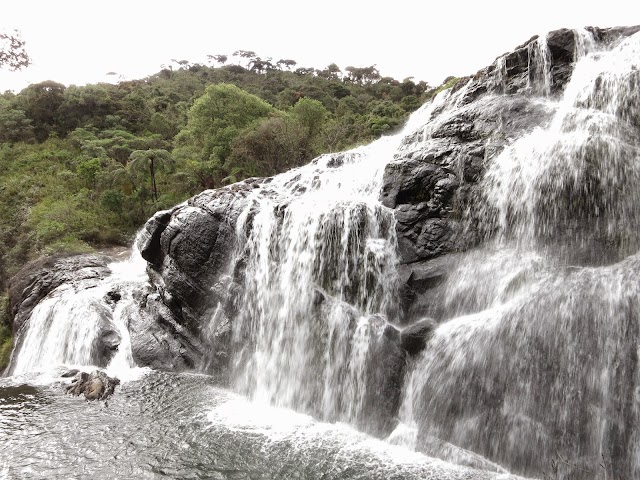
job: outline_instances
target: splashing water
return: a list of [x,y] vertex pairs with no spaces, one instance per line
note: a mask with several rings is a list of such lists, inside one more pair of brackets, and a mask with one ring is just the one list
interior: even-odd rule
[[488,245],[466,255],[448,285],[446,310],[450,320],[440,325],[413,369],[405,395],[404,422],[417,424],[416,446],[427,451],[433,438],[476,452],[524,474],[539,474],[557,467],[557,479],[640,478],[640,458],[638,342],[640,338],[640,291],[636,279],[640,264],[638,234],[640,223],[640,137],[637,130],[640,123],[640,34],[635,34],[608,51],[594,51],[592,46],[577,42],[582,55],[562,98],[553,107],[556,113],[549,124],[516,141],[492,161],[481,183],[482,202],[479,214],[468,212],[483,227]]
[[236,387],[254,399],[314,414],[324,419],[357,422],[363,407],[370,348],[383,333],[386,318],[397,316],[397,293],[395,223],[392,211],[382,206],[378,200],[384,167],[394,156],[404,135],[426,124],[436,106],[443,103],[439,100],[415,113],[402,132],[341,154],[322,156],[311,164],[276,177],[257,192],[238,227],[241,247],[238,256],[246,261],[244,293],[239,316],[234,322],[234,337],[239,352],[236,356]]
[[[134,287],[147,281],[146,264],[136,249],[128,260],[108,264],[110,274],[103,279],[95,278],[66,283],[50,292],[35,308],[24,326],[26,333],[22,342],[13,354],[9,370],[14,375],[50,370],[63,365],[81,369],[92,366],[105,366],[108,373],[126,379],[135,363],[132,356],[130,336],[127,326],[131,315],[135,315],[137,311],[132,294]],[[109,295],[115,292],[122,297],[115,301]]]

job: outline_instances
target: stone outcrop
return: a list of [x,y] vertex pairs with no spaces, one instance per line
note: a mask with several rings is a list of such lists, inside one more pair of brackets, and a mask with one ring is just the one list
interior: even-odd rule
[[[427,139],[421,131],[405,139],[403,151],[386,167],[381,195],[382,204],[395,210],[401,268],[404,322],[411,323],[424,316],[442,319],[441,292],[448,273],[456,264],[456,254],[478,244],[487,232],[481,232],[473,222],[463,222],[463,217],[473,218],[473,210],[481,201],[475,187],[483,175],[486,162],[500,153],[511,139],[524,135],[551,119],[544,103],[538,100],[542,83],[538,37],[534,37],[514,50],[500,57],[491,65],[472,76],[460,80],[454,87],[450,101],[434,112],[433,127]],[[559,96],[571,75],[578,41],[574,30],[562,29],[550,33],[547,38],[549,57],[549,96]],[[597,42],[605,44],[640,31],[640,27],[607,29],[589,28]]]
[[400,334],[400,344],[405,351],[410,355],[416,355],[422,351],[426,346],[428,341],[431,337],[437,325],[437,323],[432,318],[425,318],[403,329]]
[[66,392],[72,395],[78,396],[83,394],[86,400],[105,400],[114,393],[116,386],[120,384],[120,380],[116,378],[110,377],[105,373],[99,370],[96,370],[90,373],[72,370],[62,375],[64,377],[69,377],[73,375],[73,379],[71,383],[66,386]]
[[[211,317],[215,308],[222,303],[224,312],[231,312],[235,309],[233,292],[237,287],[239,272],[229,271],[235,266],[230,264],[236,249],[236,227],[239,215],[246,205],[246,198],[249,192],[265,180],[250,179],[243,182],[216,190],[205,191],[171,210],[159,212],[148,221],[138,243],[143,258],[149,262],[148,271],[158,293],[152,300],[153,310],[171,314],[172,329],[183,331],[196,340],[204,337],[202,319]],[[215,351],[205,360],[213,371],[223,371],[228,356],[223,352]],[[226,340],[218,342],[223,350],[227,348],[227,337],[223,327],[218,334]],[[217,345],[206,347],[215,350]],[[166,314],[158,318],[167,318]]]
[[[140,366],[149,366],[157,369],[179,371],[194,368],[201,357],[201,346],[198,339],[182,326],[172,311],[161,301],[156,289],[147,284],[133,284],[124,280],[113,285],[104,297],[92,300],[92,312],[97,316],[97,334],[91,347],[91,364],[100,367],[106,367],[114,356],[122,340],[119,328],[113,323],[113,315],[127,294],[133,297],[131,304],[125,306],[131,340],[131,347],[134,361]],[[29,263],[11,279],[9,291],[13,322],[14,342],[18,350],[24,339],[24,322],[29,319],[34,308],[57,288],[65,286],[77,291],[96,288],[112,273],[108,266],[115,259],[107,255],[97,254],[73,254],[48,257]]]
[[14,335],[18,332],[37,304],[56,288],[66,283],[77,282],[86,282],[94,285],[109,275],[110,271],[106,265],[114,260],[105,255],[87,254],[89,255],[57,255],[40,259],[29,263],[20,270],[11,280],[9,284],[9,296],[10,306],[13,317],[13,327]]
[[390,434],[397,424],[397,413],[400,406],[403,379],[406,366],[406,353],[401,346],[400,333],[396,328],[383,320],[373,317],[369,323],[379,322],[382,334],[372,338],[367,360],[366,379],[366,390],[362,410],[362,428],[372,435],[384,437]]
[[[107,265],[114,260],[106,255],[94,254],[84,255],[58,255],[37,260],[25,265],[11,280],[9,286],[9,298],[13,321],[14,344],[19,347],[23,339],[25,321],[29,319],[34,308],[48,295],[56,289],[64,285],[69,285],[77,289],[85,289],[94,287],[111,274]],[[101,305],[96,305],[96,309],[99,313],[99,320],[98,331],[91,349],[91,355],[93,363],[98,366],[106,366],[113,356],[121,341],[120,333],[111,320],[110,309]]]

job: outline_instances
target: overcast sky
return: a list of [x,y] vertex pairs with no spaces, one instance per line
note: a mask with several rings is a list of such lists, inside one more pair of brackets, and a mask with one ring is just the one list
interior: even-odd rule
[[18,0],[9,2],[5,0],[0,10],[0,28],[20,30],[34,65],[21,72],[0,71],[0,91],[11,89],[18,91],[29,84],[50,79],[69,85],[114,80],[106,73],[115,71],[125,79],[142,78],[158,71],[172,59],[205,62],[207,54],[230,54],[239,49],[252,50],[262,57],[293,59],[302,67],[323,68],[335,61],[340,67],[376,65],[381,73],[401,80],[410,76],[437,86],[448,75],[468,75],[491,63],[496,57],[538,33],[561,27],[634,25],[640,23],[640,3],[635,0],[580,1],[549,0],[510,1],[500,0],[324,0],[313,1],[249,0],[208,1],[204,0],[108,0]]

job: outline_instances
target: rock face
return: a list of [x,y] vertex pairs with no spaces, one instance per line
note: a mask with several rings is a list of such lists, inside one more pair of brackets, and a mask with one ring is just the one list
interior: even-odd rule
[[425,318],[403,329],[400,335],[400,343],[403,349],[410,355],[416,355],[422,351],[426,346],[429,339],[430,339],[437,324],[432,318]]
[[369,356],[367,360],[366,383],[366,394],[363,402],[362,415],[363,421],[361,427],[370,434],[377,436],[387,436],[397,424],[397,414],[401,401],[402,383],[406,366],[406,353],[401,346],[400,333],[393,325],[385,324],[381,335],[373,340],[373,344],[369,350]]
[[[126,324],[129,329],[133,359],[138,366],[149,366],[157,369],[179,371],[194,368],[201,356],[201,346],[198,340],[176,320],[176,316],[160,299],[158,292],[148,284],[132,282],[125,279],[111,284],[107,293],[102,295],[104,285],[112,274],[108,265],[115,260],[107,255],[91,254],[53,256],[30,263],[11,279],[9,291],[13,320],[13,331],[17,352],[21,349],[26,334],[25,321],[29,319],[36,306],[53,294],[56,289],[66,287],[75,292],[86,291],[96,291],[95,295],[88,297],[80,303],[87,303],[84,315],[91,314],[92,318],[77,318],[78,329],[85,322],[96,322],[96,330],[93,342],[89,350],[89,358],[83,359],[98,367],[106,367],[117,352],[122,341],[120,329],[114,322],[114,316],[118,310],[126,317]],[[70,342],[65,349],[78,348]]]
[[70,376],[71,373],[76,372],[71,384],[66,387],[67,393],[77,396],[83,394],[86,400],[105,400],[114,393],[116,386],[120,384],[120,379],[110,377],[100,370],[96,370],[90,373],[74,371],[68,372],[68,374],[62,376]]
[[[175,320],[172,324],[176,330],[182,330],[192,337],[202,339],[204,335],[202,320],[210,317],[218,304],[222,304],[225,312],[234,310],[232,291],[238,280],[237,273],[229,270],[234,267],[231,263],[236,247],[236,223],[246,204],[246,196],[260,181],[250,179],[238,184],[217,190],[205,191],[171,210],[159,212],[148,221],[138,244],[143,258],[149,262],[148,272],[159,294],[153,298],[153,310],[170,312]],[[223,372],[227,358],[228,336],[224,328],[220,328],[216,335],[225,340],[206,347],[213,351],[205,360],[214,371]]]
[[[547,38],[549,55],[548,78],[544,80],[540,65],[541,50],[536,36],[471,77],[461,79],[454,87],[456,108],[447,110],[443,107],[435,113],[435,124],[426,142],[421,131],[405,139],[406,148],[385,170],[381,199],[384,205],[395,210],[401,268],[404,323],[411,323],[421,317],[431,316],[438,320],[443,319],[444,311],[440,303],[442,286],[457,261],[455,254],[478,244],[486,233],[472,223],[462,223],[463,212],[473,211],[481,201],[475,187],[483,175],[486,162],[502,151],[510,139],[521,136],[550,120],[550,113],[543,102],[532,98],[530,94],[559,96],[571,75],[578,41],[574,30],[562,29],[550,33]],[[640,27],[607,29],[589,28],[597,42],[606,44],[639,31]]]
[[15,336],[30,316],[35,306],[52,291],[63,284],[75,281],[85,281],[95,284],[109,275],[110,271],[107,266],[112,260],[109,256],[89,254],[91,255],[58,255],[37,260],[26,265],[11,279],[9,286],[9,298],[13,319],[13,331]]
[[[13,316],[13,331],[16,348],[20,347],[24,338],[24,324],[30,317],[35,307],[52,292],[63,285],[73,285],[85,289],[94,287],[111,273],[107,265],[114,260],[105,255],[90,254],[88,255],[60,255],[42,259],[29,263],[17,274],[12,278],[9,287],[9,295],[10,305]],[[100,305],[95,306],[99,312],[98,330],[91,348],[91,355],[92,363],[99,366],[106,366],[113,356],[121,341],[121,336],[111,320],[109,309]]]

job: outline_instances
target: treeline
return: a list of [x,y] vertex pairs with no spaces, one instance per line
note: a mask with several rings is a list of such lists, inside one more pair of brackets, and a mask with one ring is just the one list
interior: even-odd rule
[[305,163],[320,153],[341,150],[371,140],[399,126],[407,116],[437,91],[425,83],[381,77],[375,67],[347,67],[343,73],[335,63],[321,70],[297,67],[294,60],[261,59],[254,52],[240,51],[234,53],[240,64],[227,64],[227,55],[210,55],[217,68],[181,60],[142,80],[67,87],[52,80],[31,85],[17,94],[9,92],[0,95],[0,288],[5,289],[7,279],[29,260],[39,255],[60,251],[81,251],[104,245],[129,244],[132,234],[157,210],[171,206],[206,188],[213,188],[252,176],[269,176]]

